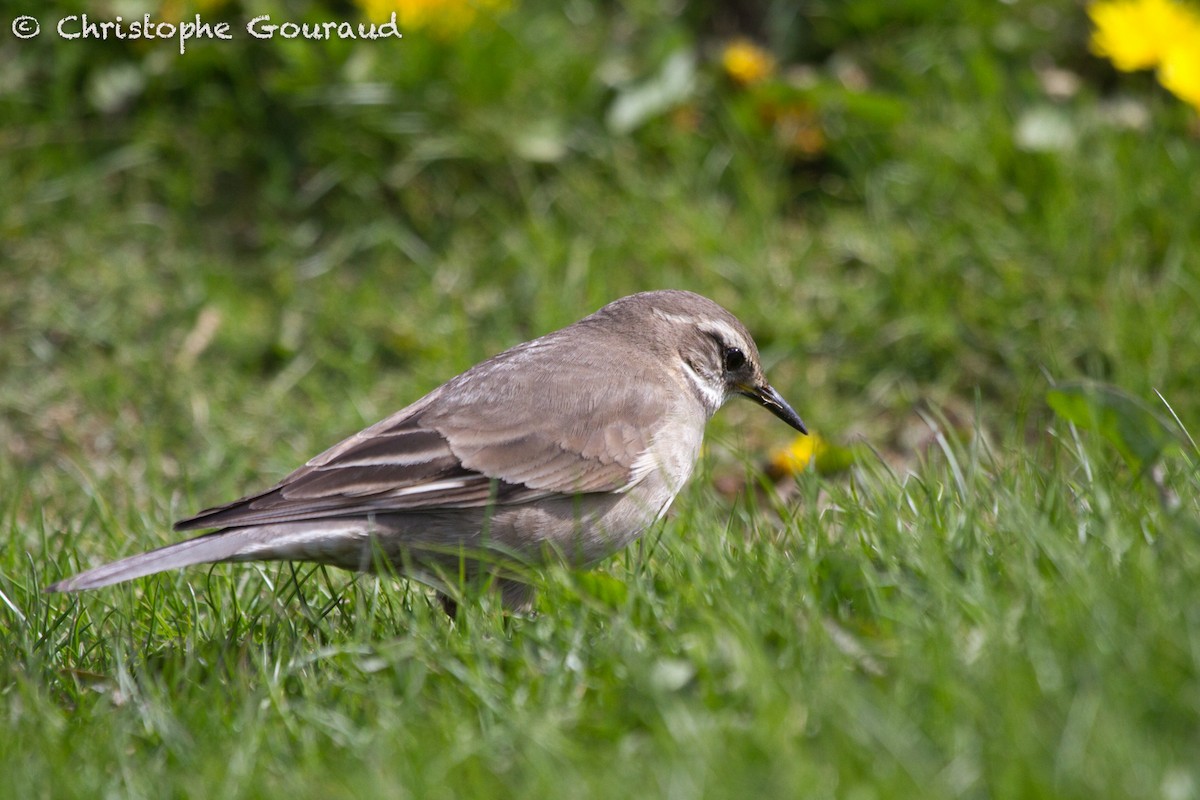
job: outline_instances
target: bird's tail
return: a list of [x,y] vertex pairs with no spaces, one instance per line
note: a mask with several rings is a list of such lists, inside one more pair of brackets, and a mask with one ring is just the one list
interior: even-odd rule
[[135,555],[91,569],[55,583],[45,588],[45,592],[71,592],[97,588],[168,570],[205,563],[234,560],[247,548],[250,529],[217,531],[194,539],[165,546],[155,550]]
[[[520,553],[505,558],[498,550],[489,548],[473,551],[462,543],[427,541],[411,543],[402,554],[393,552],[386,540],[400,538],[406,530],[384,520],[350,517],[341,519],[289,522],[224,529],[96,567],[50,585],[45,592],[73,592],[102,587],[169,570],[201,564],[230,561],[279,560],[313,561],[359,571],[375,570],[377,556],[390,560],[396,569],[436,587],[442,571],[453,576],[464,558],[471,562],[521,564]],[[522,602],[522,598],[513,595],[512,603]]]

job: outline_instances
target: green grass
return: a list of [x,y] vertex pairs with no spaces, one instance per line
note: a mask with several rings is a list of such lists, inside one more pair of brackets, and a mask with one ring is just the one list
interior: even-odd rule
[[[441,45],[408,36],[399,64],[332,48],[208,48],[146,73],[137,102],[104,109],[81,99],[107,69],[149,63],[141,50],[13,45],[0,108],[0,524],[9,545],[0,553],[0,774],[11,797],[638,796],[1197,798],[1200,785],[1200,452],[1187,436],[1200,430],[1200,229],[1192,212],[1200,167],[1194,115],[1145,80],[1116,77],[1086,55],[1084,18],[1074,5],[967,3],[956,20],[927,5],[855,2],[796,21],[773,6],[769,35],[784,61],[815,63],[830,151],[816,164],[785,155],[713,65],[728,20],[702,6],[674,18],[646,5],[522,8],[477,36]],[[772,381],[823,437],[857,446],[851,470],[768,484],[762,462],[791,432],[749,403],[731,403],[711,425],[705,462],[664,525],[593,573],[545,572],[534,618],[506,618],[489,597],[466,605],[456,624],[416,585],[292,565],[198,567],[74,597],[43,595],[42,586],[81,568],[172,541],[171,521],[273,482],[308,457],[502,348],[567,323],[630,291],[667,286],[707,293],[742,317],[760,340]],[[604,128],[608,104],[680,48],[695,44],[702,58],[689,104],[696,127],[662,114],[625,136]],[[1020,148],[1013,133],[1029,110],[1049,108],[1069,124],[1076,146],[1039,153]],[[1080,73],[1080,93],[1056,104],[1041,94],[1034,72],[1049,60]],[[1055,415],[1046,392],[1084,379],[1104,388],[1075,415]],[[529,122],[566,148],[552,163],[527,158]],[[845,95],[834,75],[849,61],[870,77],[871,99]],[[1141,104],[1146,128],[1113,123],[1114,97]],[[378,83],[393,93],[389,102],[352,104],[336,99]]]

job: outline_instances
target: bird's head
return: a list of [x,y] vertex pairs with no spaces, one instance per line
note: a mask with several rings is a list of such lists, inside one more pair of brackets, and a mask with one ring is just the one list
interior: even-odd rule
[[700,295],[685,291],[667,290],[630,295],[601,310],[632,318],[626,323],[636,325],[667,361],[667,368],[677,371],[683,383],[691,389],[711,416],[731,397],[738,395],[750,398],[802,433],[808,432],[798,414],[766,379],[757,346],[745,326],[722,306]]

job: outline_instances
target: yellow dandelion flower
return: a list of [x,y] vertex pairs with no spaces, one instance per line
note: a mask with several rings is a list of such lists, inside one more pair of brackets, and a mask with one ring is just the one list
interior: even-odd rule
[[771,454],[769,465],[771,472],[779,475],[798,474],[812,467],[830,447],[825,440],[817,434],[809,432],[811,434],[798,436],[785,448],[778,449]]
[[1196,37],[1191,45],[1176,47],[1166,54],[1158,70],[1158,79],[1161,84],[1179,98],[1200,112],[1200,28],[1198,28]]
[[1180,47],[1197,47],[1197,33],[1200,29],[1200,15],[1191,8],[1173,0],[1103,0],[1090,6],[1088,12],[1096,28],[1091,38],[1091,48],[1096,54],[1106,57],[1120,70],[1133,71],[1158,66],[1168,53]]
[[461,34],[474,24],[481,15],[494,15],[510,7],[510,0],[355,0],[369,20],[378,22],[388,20],[394,11],[397,15],[397,21],[403,33],[409,30],[422,30],[440,38],[453,38]]
[[745,86],[759,83],[772,75],[775,68],[775,60],[768,52],[748,40],[738,39],[726,46],[721,57],[722,66],[727,75],[738,84]]

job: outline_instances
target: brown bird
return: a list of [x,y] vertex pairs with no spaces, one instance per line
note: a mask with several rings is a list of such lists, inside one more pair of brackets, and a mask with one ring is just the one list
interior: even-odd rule
[[469,369],[398,412],[323,452],[270,488],[175,523],[175,530],[218,529],[202,536],[99,566],[48,586],[50,593],[92,589],[170,569],[211,562],[267,560],[311,561],[370,572],[385,560],[393,569],[447,593],[460,578],[494,581],[507,608],[525,608],[533,596],[518,565],[535,566],[556,559],[588,567],[628,545],[664,514],[692,472],[699,456],[706,421],[733,395],[748,396],[803,433],[803,421],[764,377],[755,343],[741,322],[715,302],[691,292],[668,290],[630,295],[567,327],[509,349]]

